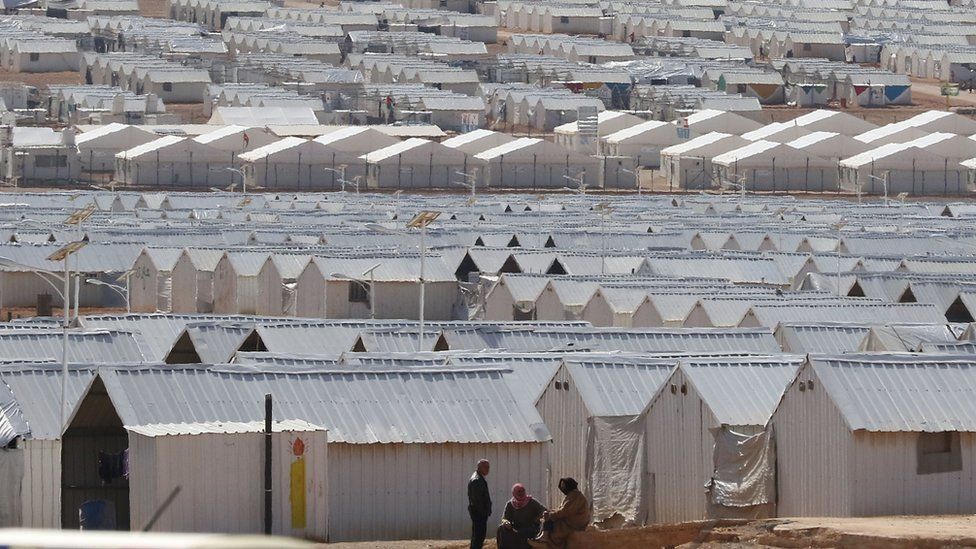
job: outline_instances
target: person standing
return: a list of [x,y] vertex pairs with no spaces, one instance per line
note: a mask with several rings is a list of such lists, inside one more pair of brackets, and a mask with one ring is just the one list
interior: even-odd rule
[[482,549],[487,531],[487,522],[492,512],[492,504],[488,487],[485,477],[489,474],[490,466],[488,460],[483,459],[478,462],[475,471],[469,480],[467,488],[468,494],[468,509],[472,524],[472,529],[470,545],[470,549]]

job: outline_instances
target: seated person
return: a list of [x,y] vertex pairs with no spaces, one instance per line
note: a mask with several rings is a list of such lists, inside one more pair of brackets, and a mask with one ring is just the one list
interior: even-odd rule
[[571,534],[575,531],[585,530],[589,522],[589,512],[587,499],[578,489],[578,483],[571,477],[560,479],[558,487],[565,497],[560,507],[554,511],[546,511],[543,516],[543,533],[537,538],[529,542],[532,547],[539,548],[565,548]]
[[501,524],[497,530],[496,539],[498,549],[529,549],[528,540],[536,538],[540,532],[542,518],[547,509],[527,492],[522,484],[515,484],[512,489],[512,498],[507,502]]

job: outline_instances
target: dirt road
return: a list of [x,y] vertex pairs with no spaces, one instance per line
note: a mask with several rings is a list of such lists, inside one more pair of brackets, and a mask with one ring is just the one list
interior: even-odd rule
[[[715,548],[727,549],[773,547],[832,547],[850,549],[869,547],[873,549],[940,549],[946,547],[976,547],[976,516],[900,517],[847,518],[791,518],[750,521],[703,521],[600,532],[591,530],[574,536],[568,549],[653,549],[671,547],[691,549]],[[461,541],[425,541],[346,543],[325,545],[323,549],[464,549],[468,543]],[[485,549],[494,549],[494,543],[489,541]]]

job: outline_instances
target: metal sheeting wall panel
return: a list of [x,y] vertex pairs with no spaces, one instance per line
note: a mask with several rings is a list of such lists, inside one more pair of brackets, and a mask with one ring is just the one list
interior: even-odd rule
[[[130,495],[133,527],[141,528],[176,485],[183,487],[175,503],[161,518],[153,530],[181,532],[213,532],[239,534],[255,534],[263,532],[263,494],[262,481],[264,468],[263,437],[262,433],[207,434],[147,437],[130,432]],[[272,437],[273,489],[273,534],[324,540],[328,537],[327,437],[325,431],[275,432]],[[306,529],[292,529],[290,495],[290,469],[294,460],[293,445],[297,437],[304,443],[306,520]]]
[[962,460],[962,470],[935,474],[917,475],[918,433],[877,433],[858,431],[853,434],[852,504],[851,516],[972,514],[976,509],[976,478],[972,473],[976,468],[976,433],[960,433]]
[[[715,420],[682,372],[678,371],[668,382],[676,387],[676,394],[665,387],[646,415],[647,443],[648,498],[652,506],[650,522],[679,522],[706,518],[706,495],[703,488],[713,469],[711,451],[713,440],[708,428],[715,425]],[[687,387],[687,394],[682,394],[682,387]]]
[[[772,418],[777,455],[777,479],[778,511],[780,516],[851,516],[854,490],[851,473],[854,451],[852,436],[839,411],[807,364],[801,368],[796,380],[786,391]],[[814,383],[813,390],[799,391],[799,383]]]
[[29,440],[24,442],[24,475],[21,486],[22,526],[30,528],[61,528],[61,440]]
[[[558,478],[573,477],[578,481],[584,493],[588,493],[588,480],[585,476],[585,463],[587,452],[587,425],[590,414],[577,388],[577,383],[563,365],[551,379],[536,406],[552,437],[549,456],[550,460],[550,471],[547,492],[549,501],[556,502],[561,501],[561,494],[558,489]],[[554,388],[558,381],[560,389]],[[568,389],[563,389],[564,384],[568,384]]]
[[331,542],[371,540],[429,539],[463,539],[470,535],[470,520],[467,514],[466,484],[478,460],[483,458],[491,461],[491,472],[487,478],[493,503],[493,514],[488,524],[497,523],[511,494],[511,486],[519,481],[544,504],[548,504],[543,492],[546,481],[548,443],[466,444],[375,444],[360,445],[336,443],[329,446],[329,518]]

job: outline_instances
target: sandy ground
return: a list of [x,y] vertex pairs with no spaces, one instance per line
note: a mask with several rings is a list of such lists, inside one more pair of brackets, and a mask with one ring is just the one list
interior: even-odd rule
[[[569,549],[647,549],[679,547],[687,549],[720,547],[724,549],[771,547],[823,547],[889,549],[932,549],[948,547],[976,547],[976,518],[969,516],[934,516],[928,517],[821,518],[776,519],[752,521],[704,521],[601,532],[591,530],[572,540]],[[326,544],[323,549],[464,549],[468,544],[463,541],[422,541],[346,543]],[[494,544],[490,540],[484,547],[494,549]]]

